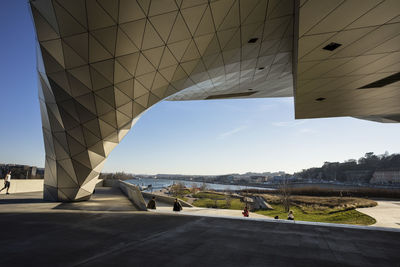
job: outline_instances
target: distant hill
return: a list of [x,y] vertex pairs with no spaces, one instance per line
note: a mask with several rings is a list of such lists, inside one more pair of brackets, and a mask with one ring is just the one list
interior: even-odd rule
[[367,152],[364,157],[357,160],[353,159],[350,159],[343,162],[326,162],[320,167],[305,169],[300,172],[294,174],[294,176],[305,179],[328,181],[353,182],[369,183],[375,172],[380,171],[380,173],[395,173],[400,171],[400,154],[391,154],[387,153],[380,155],[376,155],[372,152]]

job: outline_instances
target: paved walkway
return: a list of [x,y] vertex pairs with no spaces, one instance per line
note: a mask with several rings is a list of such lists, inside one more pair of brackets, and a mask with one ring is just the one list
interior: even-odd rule
[[[219,216],[224,217],[228,216],[233,217],[244,217],[242,214],[242,210],[220,209],[205,208],[197,207],[190,208],[184,207],[182,211],[180,212],[174,212],[172,211],[172,207],[157,207],[157,209],[155,210],[150,210],[151,212],[172,214],[171,213],[186,215],[193,215],[217,217]],[[251,212],[250,211],[249,218],[262,218],[266,219],[267,218],[271,219],[271,217],[266,216]]]
[[377,222],[372,226],[385,227],[400,228],[400,200],[375,200],[378,204],[377,206],[369,208],[363,208],[357,209],[358,211],[368,215],[374,218]]
[[108,189],[96,189],[96,193],[90,201],[75,203],[55,203],[41,201],[41,193],[23,194],[16,194],[0,197],[0,227],[1,231],[0,246],[1,266],[174,266],[325,266],[357,266],[370,267],[399,266],[400,258],[400,229],[377,230],[372,227],[336,226],[325,224],[290,223],[285,220],[281,221],[239,217],[235,219],[201,216],[181,216],[171,213],[135,211],[131,204],[118,190]]
[[33,211],[36,212],[70,212],[85,211],[90,212],[90,211],[113,212],[135,212],[137,210],[132,204],[121,192],[118,188],[96,188],[95,195],[94,193],[89,201],[65,203],[44,201],[43,198],[43,192],[18,193],[0,196],[0,213],[15,212],[29,213]]
[[[184,206],[181,212],[173,212],[171,205],[167,204],[157,201],[157,210],[148,210],[151,212],[171,214],[192,215],[204,216],[219,217],[217,216],[224,217],[239,217],[243,218],[242,211],[243,210],[220,209],[207,208],[195,207],[190,208]],[[249,214],[249,218],[257,218],[272,219],[271,217],[262,215],[256,213],[250,212]],[[145,198],[146,204],[149,199]]]

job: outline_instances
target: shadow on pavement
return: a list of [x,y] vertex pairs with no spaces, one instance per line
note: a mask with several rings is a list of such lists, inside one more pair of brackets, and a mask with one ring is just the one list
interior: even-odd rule
[[14,198],[12,199],[0,199],[0,204],[24,204],[41,203],[46,203],[47,201],[42,200],[44,199],[32,198],[23,198],[17,199],[19,198]]
[[71,210],[94,211],[111,211],[115,212],[128,211],[138,211],[135,207],[121,192],[119,188],[96,188],[95,192],[92,196],[90,200],[86,201],[76,202],[69,202],[61,203],[52,209],[61,210]]
[[108,205],[111,203],[107,203],[106,205],[103,205],[103,203],[95,201],[89,201],[91,202],[84,203],[80,202],[76,203],[77,202],[71,203],[62,203],[53,208],[53,209],[58,210],[72,210],[93,211],[113,211],[117,212],[126,211],[135,211],[136,209],[132,206],[133,207],[129,207],[121,206],[122,207],[116,206],[112,206]]
[[343,228],[224,219],[220,218],[168,215],[145,213],[48,212],[30,213],[3,213],[0,217],[0,229],[6,229],[0,239],[0,249],[1,266],[115,266],[227,266],[231,267],[252,266],[322,266],[326,267],[347,266],[397,266],[400,261],[400,233]]

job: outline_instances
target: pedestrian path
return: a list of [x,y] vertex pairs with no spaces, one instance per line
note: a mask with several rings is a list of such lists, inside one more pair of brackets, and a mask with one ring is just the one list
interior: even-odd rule
[[93,212],[93,211],[100,212],[136,212],[137,210],[130,200],[122,194],[119,188],[97,188],[89,201],[75,202],[52,202],[43,200],[43,192],[18,193],[6,195],[1,195],[0,200],[0,213],[7,213],[11,212],[16,213],[47,212],[80,212],[84,211]]
[[[203,216],[220,217],[218,216],[225,217],[227,216],[232,217],[244,217],[242,214],[242,210],[222,209],[204,208],[198,207],[194,207],[190,208],[185,206],[181,212],[173,212],[172,210],[172,206],[157,202],[157,209],[155,210],[148,210],[152,212],[163,213],[181,214],[186,215],[199,215]],[[250,218],[258,218],[271,219],[271,217],[262,215],[256,213],[250,212],[249,217]]]
[[372,217],[377,221],[373,226],[384,227],[400,228],[400,200],[375,200],[378,204],[377,206],[368,208],[360,208],[356,210],[368,215]]

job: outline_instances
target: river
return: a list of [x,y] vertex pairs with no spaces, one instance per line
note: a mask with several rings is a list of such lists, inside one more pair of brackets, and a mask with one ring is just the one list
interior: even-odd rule
[[[137,185],[142,187],[146,187],[151,184],[151,190],[159,190],[167,187],[173,184],[178,183],[183,183],[187,187],[191,187],[194,185],[198,187],[201,187],[203,183],[199,182],[186,181],[182,180],[157,179],[149,178],[144,178],[140,179],[135,179],[127,180],[126,182]],[[252,186],[232,185],[219,184],[211,183],[205,183],[208,189],[220,191],[229,190],[236,191],[246,189],[259,189],[270,190],[270,188],[256,187]]]

